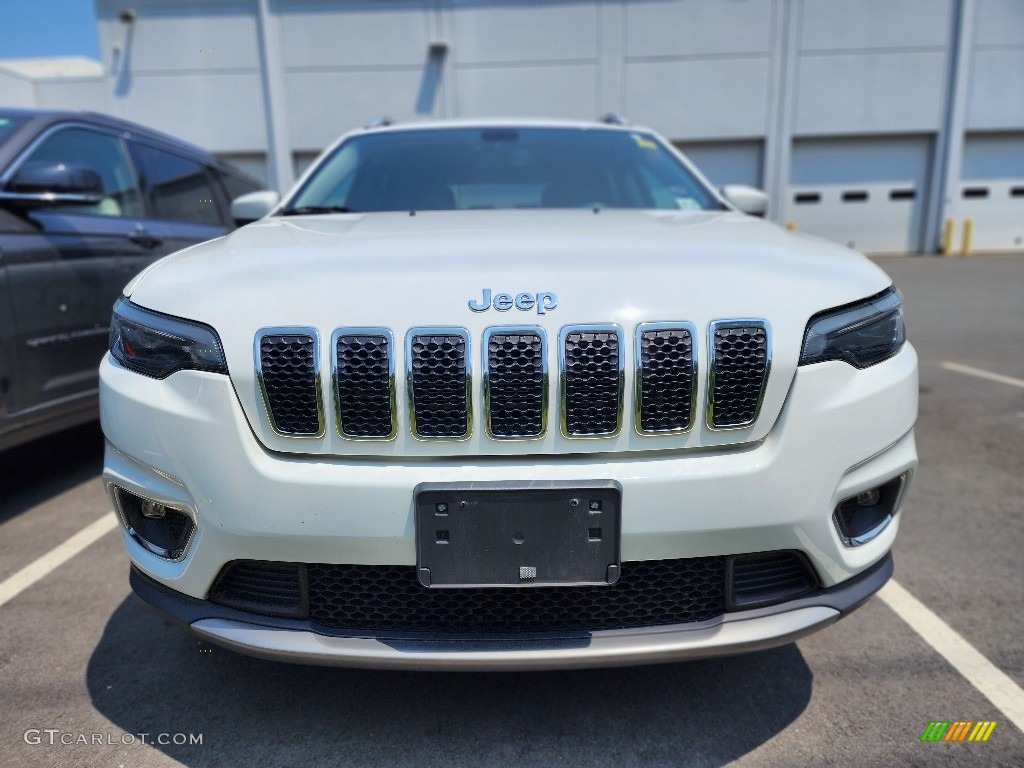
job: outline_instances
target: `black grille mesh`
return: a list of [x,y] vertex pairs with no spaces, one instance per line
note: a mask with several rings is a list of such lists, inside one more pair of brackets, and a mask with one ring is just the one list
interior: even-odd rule
[[689,329],[650,329],[642,332],[640,336],[640,429],[650,432],[684,430],[690,427],[694,379],[693,342]]
[[615,331],[574,331],[566,334],[564,341],[565,381],[565,429],[569,435],[590,435],[614,433],[618,427],[620,395],[619,339]]
[[317,435],[321,428],[319,413],[315,360],[315,344],[312,336],[301,334],[286,335],[266,335],[261,338],[260,349],[262,376],[269,409],[278,431],[288,434]]
[[759,326],[716,327],[713,338],[714,348],[714,384],[712,394],[712,425],[718,427],[724,427],[745,425],[753,421],[756,415],[767,374],[767,331]]
[[542,340],[538,333],[523,333],[493,334],[489,336],[487,352],[490,431],[492,435],[500,437],[525,436],[537,436],[542,432],[544,395],[544,352]]
[[768,552],[734,557],[732,564],[731,603],[736,607],[748,607],[753,604],[764,605],[785,601],[813,591],[817,586],[817,579],[803,555],[798,552]]
[[389,437],[393,432],[392,387],[390,368],[391,345],[387,336],[368,334],[364,335],[342,335],[337,338],[336,347],[338,402],[343,434],[350,437]]
[[725,609],[725,557],[700,558],[623,563],[620,580],[613,586],[452,589],[427,589],[418,584],[414,566],[309,565],[310,620],[333,629],[433,631],[438,632],[473,632],[590,630],[653,626],[702,621],[721,615]]
[[225,566],[211,591],[210,602],[261,615],[306,618],[325,629],[366,632],[408,631],[437,633],[540,632],[566,630],[588,631],[659,626],[709,620],[725,613],[790,600],[817,590],[820,584],[813,569],[801,551],[781,551],[749,554],[621,563],[621,579],[613,586],[427,589],[418,584],[415,566],[308,564],[237,560]]
[[466,343],[464,337],[457,335],[415,335],[411,342],[411,375],[417,434],[427,437],[464,437],[468,432],[467,374]]

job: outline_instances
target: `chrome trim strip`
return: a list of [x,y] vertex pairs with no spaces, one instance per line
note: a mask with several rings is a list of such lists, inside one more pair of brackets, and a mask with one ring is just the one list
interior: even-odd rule
[[[706,402],[706,424],[709,429],[715,431],[724,431],[742,429],[752,426],[758,419],[765,395],[770,374],[772,358],[772,337],[770,324],[765,319],[749,318],[714,320],[708,325],[708,368]],[[766,355],[765,368],[759,393],[752,418],[742,423],[719,425],[714,424],[714,404],[716,367],[715,332],[720,329],[736,328],[737,327],[761,327],[766,333]]]
[[[483,420],[486,434],[490,439],[508,441],[526,441],[542,439],[546,435],[548,422],[550,376],[549,371],[547,333],[541,326],[490,326],[484,330],[482,345],[482,360],[481,365],[483,408]],[[540,338],[542,363],[542,384],[541,425],[540,432],[535,435],[496,435],[491,429],[490,410],[489,341],[494,334],[534,334]]]
[[[844,547],[852,549],[859,547],[871,541],[884,531],[895,518],[899,511],[912,474],[912,470],[907,470],[894,479],[900,480],[900,485],[891,511],[873,528],[855,537],[850,537],[843,533],[839,518],[839,508],[842,504],[857,496],[849,496],[843,499],[835,506],[832,516],[833,525]],[[875,488],[885,485],[888,481],[871,486]]]
[[[694,323],[684,321],[682,322],[648,322],[637,324],[634,335],[634,428],[638,435],[645,436],[668,436],[688,433],[692,431],[696,419],[697,403],[699,386],[698,341],[697,327]],[[641,418],[642,408],[642,333],[650,330],[685,330],[690,333],[691,343],[691,375],[692,379],[688,426],[684,428],[661,430],[643,430]]]
[[[399,642],[368,637],[327,636],[300,629],[285,629],[232,619],[206,618],[193,621],[190,628],[206,641],[249,655],[274,660],[360,668],[390,669],[503,671],[587,668],[660,663],[754,651],[788,644],[840,619],[840,610],[827,604],[815,604],[815,596],[768,608],[731,613],[703,623],[669,625],[633,630],[603,630],[586,633],[585,642],[573,642],[575,638],[505,639],[500,641],[415,639]],[[863,600],[881,586],[872,583],[854,587]]]
[[[332,398],[335,411],[335,427],[340,438],[351,441],[385,441],[394,440],[398,433],[398,415],[395,373],[395,349],[393,332],[386,327],[344,327],[334,330],[331,337],[330,355]],[[341,410],[338,373],[338,359],[337,350],[338,340],[344,336],[358,336],[356,335],[383,336],[388,342],[388,367],[391,421],[391,430],[388,436],[353,436],[345,434]]]
[[[117,515],[122,527],[135,542],[148,552],[170,562],[181,562],[187,556],[198,530],[197,514],[192,508],[183,506],[176,502],[166,502],[157,497],[147,497],[129,490],[113,482],[107,482],[108,495],[113,501]],[[179,550],[168,550],[160,547],[142,538],[128,522],[127,517],[122,507],[120,495],[121,492],[127,493],[139,499],[155,501],[170,509],[180,512],[188,516],[192,522],[192,528],[187,539]]]
[[[466,441],[472,436],[473,424],[473,414],[471,350],[471,343],[468,331],[464,328],[452,326],[419,326],[408,329],[405,338],[406,398],[410,432],[417,441]],[[439,436],[421,435],[417,429],[415,407],[412,358],[412,341],[414,337],[423,335],[458,335],[464,340],[465,347],[466,393],[466,432],[460,436]]]
[[[321,349],[319,332],[314,328],[306,326],[279,326],[261,328],[256,332],[254,340],[254,357],[256,378],[263,400],[268,421],[275,434],[283,437],[299,439],[322,438],[326,430],[321,378]],[[286,432],[279,429],[272,411],[263,375],[260,343],[265,336],[309,335],[313,340],[314,370],[318,423],[318,431],[314,434]]]
[[[621,431],[624,406],[624,335],[621,327],[616,324],[577,324],[563,326],[559,332],[558,358],[559,362],[559,397],[560,431],[564,438],[571,439],[584,439],[607,438],[617,436]],[[569,434],[567,427],[566,399],[567,393],[565,346],[567,335],[576,332],[610,332],[615,333],[618,339],[618,397],[616,425],[612,431],[603,433]]]

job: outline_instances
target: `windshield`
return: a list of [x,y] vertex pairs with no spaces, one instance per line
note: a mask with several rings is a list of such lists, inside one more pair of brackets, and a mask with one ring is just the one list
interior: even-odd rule
[[409,130],[360,135],[343,142],[307,181],[282,213],[368,212],[426,210],[563,208],[586,207],[691,210],[719,210],[724,207],[654,136],[642,132],[573,128],[466,128]]

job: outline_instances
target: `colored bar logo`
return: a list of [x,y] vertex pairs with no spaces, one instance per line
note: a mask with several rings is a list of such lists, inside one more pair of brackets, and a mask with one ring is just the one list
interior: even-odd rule
[[965,741],[978,742],[988,741],[996,725],[996,721],[930,721],[919,739],[923,742],[933,742],[944,741],[961,742]]

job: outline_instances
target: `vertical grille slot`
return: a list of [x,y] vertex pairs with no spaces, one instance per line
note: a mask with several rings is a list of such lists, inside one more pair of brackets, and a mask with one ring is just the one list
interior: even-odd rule
[[541,437],[545,431],[548,381],[544,335],[540,329],[517,328],[488,329],[484,337],[486,361],[484,383],[485,418],[489,436],[496,439]]
[[766,322],[759,320],[739,320],[713,322],[710,327],[710,382],[708,398],[708,425],[713,429],[738,428],[748,426],[755,421],[761,406],[770,365],[769,329]]
[[693,325],[687,324],[649,324],[638,325],[636,336],[636,430],[642,434],[676,433],[688,431],[692,425],[695,400],[696,362]]
[[320,388],[319,347],[316,332],[311,329],[270,329],[257,332],[257,376],[264,398],[272,427],[279,435],[309,437],[321,437],[324,430]]
[[407,370],[412,429],[415,437],[461,439],[468,437],[471,431],[469,345],[468,333],[463,329],[417,329],[409,332]]
[[563,433],[568,437],[583,436],[611,436],[618,433],[621,423],[623,375],[620,331],[613,327],[576,326],[563,329],[560,335],[562,422]]
[[347,329],[334,332],[334,355],[334,372],[339,433],[344,437],[358,439],[389,439],[394,437],[397,430],[395,407],[393,340],[390,332],[385,329]]

